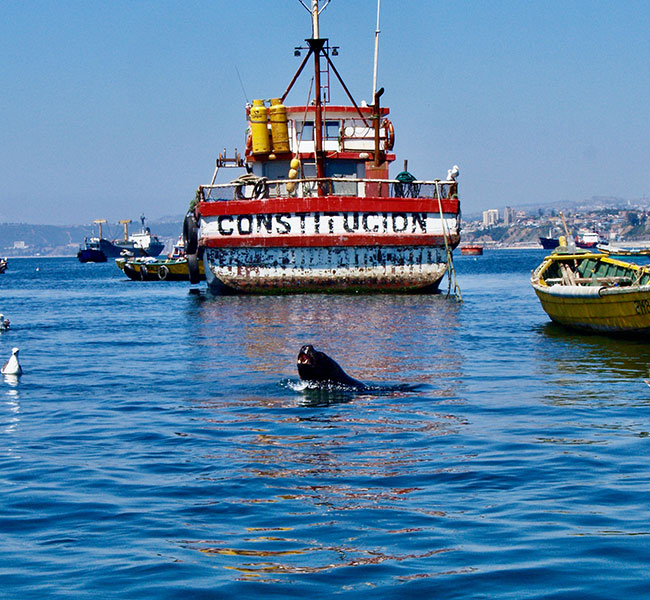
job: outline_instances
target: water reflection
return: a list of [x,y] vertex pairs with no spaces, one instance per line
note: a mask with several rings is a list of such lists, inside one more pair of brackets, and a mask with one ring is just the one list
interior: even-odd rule
[[458,312],[463,309],[454,301],[443,296],[351,296],[297,295],[276,297],[256,296],[216,297],[201,302],[197,311],[197,351],[204,357],[209,356],[216,360],[225,352],[230,356],[240,355],[250,369],[261,372],[277,372],[280,366],[283,375],[294,374],[297,352],[302,345],[309,343],[331,355],[352,376],[363,381],[378,382],[389,380],[412,383],[433,382],[442,377],[459,377],[462,357],[455,349],[458,345]]
[[[4,382],[12,388],[16,388],[19,384],[20,379],[18,375],[3,374]],[[10,395],[18,395],[17,390],[9,390],[8,393]]]
[[[20,405],[19,401],[20,397],[18,390],[13,387],[5,391],[7,398],[3,404],[6,410],[2,410],[7,414],[2,415],[2,429],[0,430],[6,437],[3,449],[7,453],[14,458],[17,458],[15,450],[12,446],[14,442],[9,440],[12,438],[15,440],[15,435],[20,422]],[[5,382],[8,377],[17,377],[5,375]]]
[[[442,406],[441,400],[459,402],[463,369],[458,318],[462,305],[443,296],[356,296],[299,295],[278,297],[248,296],[193,298],[195,348],[194,375],[207,381],[205,393],[192,401],[211,436],[228,440],[203,459],[216,466],[214,473],[204,475],[205,485],[227,478],[233,489],[223,500],[244,513],[240,528],[214,527],[214,540],[186,540],[181,544],[210,558],[220,557],[224,568],[237,570],[243,578],[267,581],[282,574],[317,573],[333,569],[393,562],[417,561],[451,550],[431,538],[435,521],[447,518],[443,500],[432,497],[414,482],[439,477],[442,472],[462,471],[463,447],[454,447],[452,440],[468,424],[465,418]],[[350,375],[371,386],[369,390],[297,389],[296,359],[299,348],[308,342],[331,355]],[[291,524],[290,534],[250,536],[250,530],[283,532]],[[420,552],[401,542],[406,538],[420,538]],[[343,541],[324,545],[322,540],[333,535]],[[417,518],[422,524],[411,529],[407,524]]]
[[588,402],[599,405],[639,404],[644,405],[650,403],[650,388],[643,382],[648,376],[648,364],[650,360],[650,347],[641,340],[575,332],[552,323],[547,323],[538,330],[540,335],[536,350],[539,375],[546,384],[543,388],[545,400],[555,404],[565,403]]
[[[266,581],[269,575],[316,573],[340,568],[420,559],[450,550],[430,540],[435,521],[447,518],[443,498],[432,497],[417,483],[441,476],[441,465],[450,472],[464,470],[457,457],[449,459],[447,452],[459,453],[443,440],[456,436],[467,423],[464,418],[441,409],[438,404],[412,398],[358,394],[350,401],[329,404],[327,410],[290,411],[281,398],[270,404],[266,396],[221,399],[201,402],[207,426],[214,427],[227,437],[228,444],[213,455],[205,457],[212,465],[228,465],[228,477],[233,491],[222,500],[240,508],[246,516],[240,529],[216,527],[213,536],[222,543],[187,539],[182,545],[211,557],[231,557],[220,566],[238,571],[242,577]],[[405,535],[411,540],[422,537],[423,552],[384,552],[384,547],[399,548]],[[263,535],[251,539],[249,530],[262,531],[261,522],[271,531],[291,531],[290,535]],[[331,546],[319,544],[313,540],[331,536],[332,532],[347,544]],[[418,528],[405,528],[405,524],[420,519]],[[210,480],[218,481],[220,468]]]
[[[315,574],[341,568],[358,567],[381,564],[388,561],[397,563],[409,560],[419,560],[452,551],[452,548],[442,548],[418,553],[396,554],[385,553],[379,550],[368,551],[354,546],[345,545],[327,546],[309,546],[291,550],[266,550],[251,548],[211,547],[202,547],[191,544],[187,547],[194,548],[206,555],[232,556],[263,559],[274,559],[301,556],[303,560],[300,565],[286,561],[281,563],[268,560],[246,562],[240,565],[228,565],[224,568],[238,571],[241,575],[241,579],[269,583],[277,582],[280,580],[267,578],[267,574]],[[279,538],[272,540],[281,543],[286,543],[295,541]],[[304,564],[305,557],[315,564],[309,565]]]

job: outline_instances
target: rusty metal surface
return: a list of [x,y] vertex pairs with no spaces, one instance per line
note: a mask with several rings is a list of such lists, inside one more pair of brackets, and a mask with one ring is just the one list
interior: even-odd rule
[[209,248],[205,250],[206,272],[209,284],[213,287],[224,285],[240,292],[267,293],[330,291],[414,291],[437,286],[447,269],[442,249],[427,247],[344,247],[325,248]]

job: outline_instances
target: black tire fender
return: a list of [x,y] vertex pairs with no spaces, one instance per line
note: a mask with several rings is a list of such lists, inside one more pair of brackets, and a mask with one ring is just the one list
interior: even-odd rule
[[198,246],[198,225],[194,214],[191,210],[185,216],[183,224],[183,237],[185,249],[187,255],[196,254]]
[[191,284],[196,284],[200,282],[199,263],[199,256],[195,253],[189,254],[189,252],[186,256],[187,260],[187,264],[189,273],[189,280]]

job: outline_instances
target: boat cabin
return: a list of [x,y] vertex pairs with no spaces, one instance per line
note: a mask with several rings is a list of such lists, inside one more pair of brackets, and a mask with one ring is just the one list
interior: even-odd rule
[[[396,158],[391,152],[394,142],[393,124],[386,118],[389,112],[387,108],[381,108],[382,123],[379,129],[379,147],[382,157],[381,165],[374,167],[375,134],[372,108],[361,105],[358,111],[352,106],[327,106],[322,124],[322,147],[325,154],[324,167],[324,176],[328,178],[337,177],[362,179],[367,178],[388,179],[388,166]],[[253,135],[247,145],[246,160],[255,176],[276,180],[288,179],[291,160],[295,156],[301,163],[301,178],[316,178],[315,106],[286,106],[286,133],[288,140],[288,152],[282,148],[278,151],[272,134],[270,144],[257,151],[252,150]],[[248,109],[249,124],[251,117]],[[251,133],[255,124],[251,124]],[[271,133],[274,125],[272,121]]]

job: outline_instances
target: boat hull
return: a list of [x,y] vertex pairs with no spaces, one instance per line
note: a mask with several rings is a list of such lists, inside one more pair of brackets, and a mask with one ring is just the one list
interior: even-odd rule
[[[185,281],[189,280],[189,271],[186,258],[178,259],[169,259],[145,262],[141,260],[135,259],[128,260],[124,258],[116,259],[116,264],[131,280],[138,281]],[[205,275],[202,264],[199,264],[199,279],[205,279]]]
[[540,243],[544,249],[551,250],[555,249],[559,244],[559,239],[555,238],[545,237],[539,237]]
[[637,334],[650,333],[650,286],[637,286],[633,288],[608,289],[596,288],[586,292],[583,286],[565,286],[560,290],[555,291],[551,288],[545,289],[537,284],[534,288],[544,310],[553,321],[569,327],[585,331],[611,333],[632,333]]
[[80,263],[86,263],[102,263],[107,262],[106,254],[102,251],[97,249],[91,248],[85,248],[78,251],[77,257]]
[[531,283],[543,309],[553,321],[572,328],[592,332],[630,334],[650,334],[650,268],[617,260],[601,253],[581,251],[573,253],[557,251],[545,259],[533,273]]
[[436,289],[447,268],[447,249],[452,250],[460,243],[459,205],[457,200],[444,199],[440,202],[427,198],[391,198],[315,197],[311,198],[278,198],[253,201],[233,201],[201,203],[198,245],[203,256],[207,281],[213,291],[233,290],[239,292],[262,293],[340,292],[410,292]]
[[142,248],[130,241],[112,242],[103,238],[100,242],[101,251],[109,258],[117,258],[123,255],[125,251],[136,256],[147,256],[156,257],[161,253],[165,246],[160,242],[153,243],[145,248]]
[[447,264],[443,259],[444,251],[434,247],[328,247],[312,248],[306,247],[270,248],[206,248],[204,252],[205,271],[208,284],[213,291],[220,292],[228,290],[243,293],[357,292],[414,292],[435,291],[447,271]]

